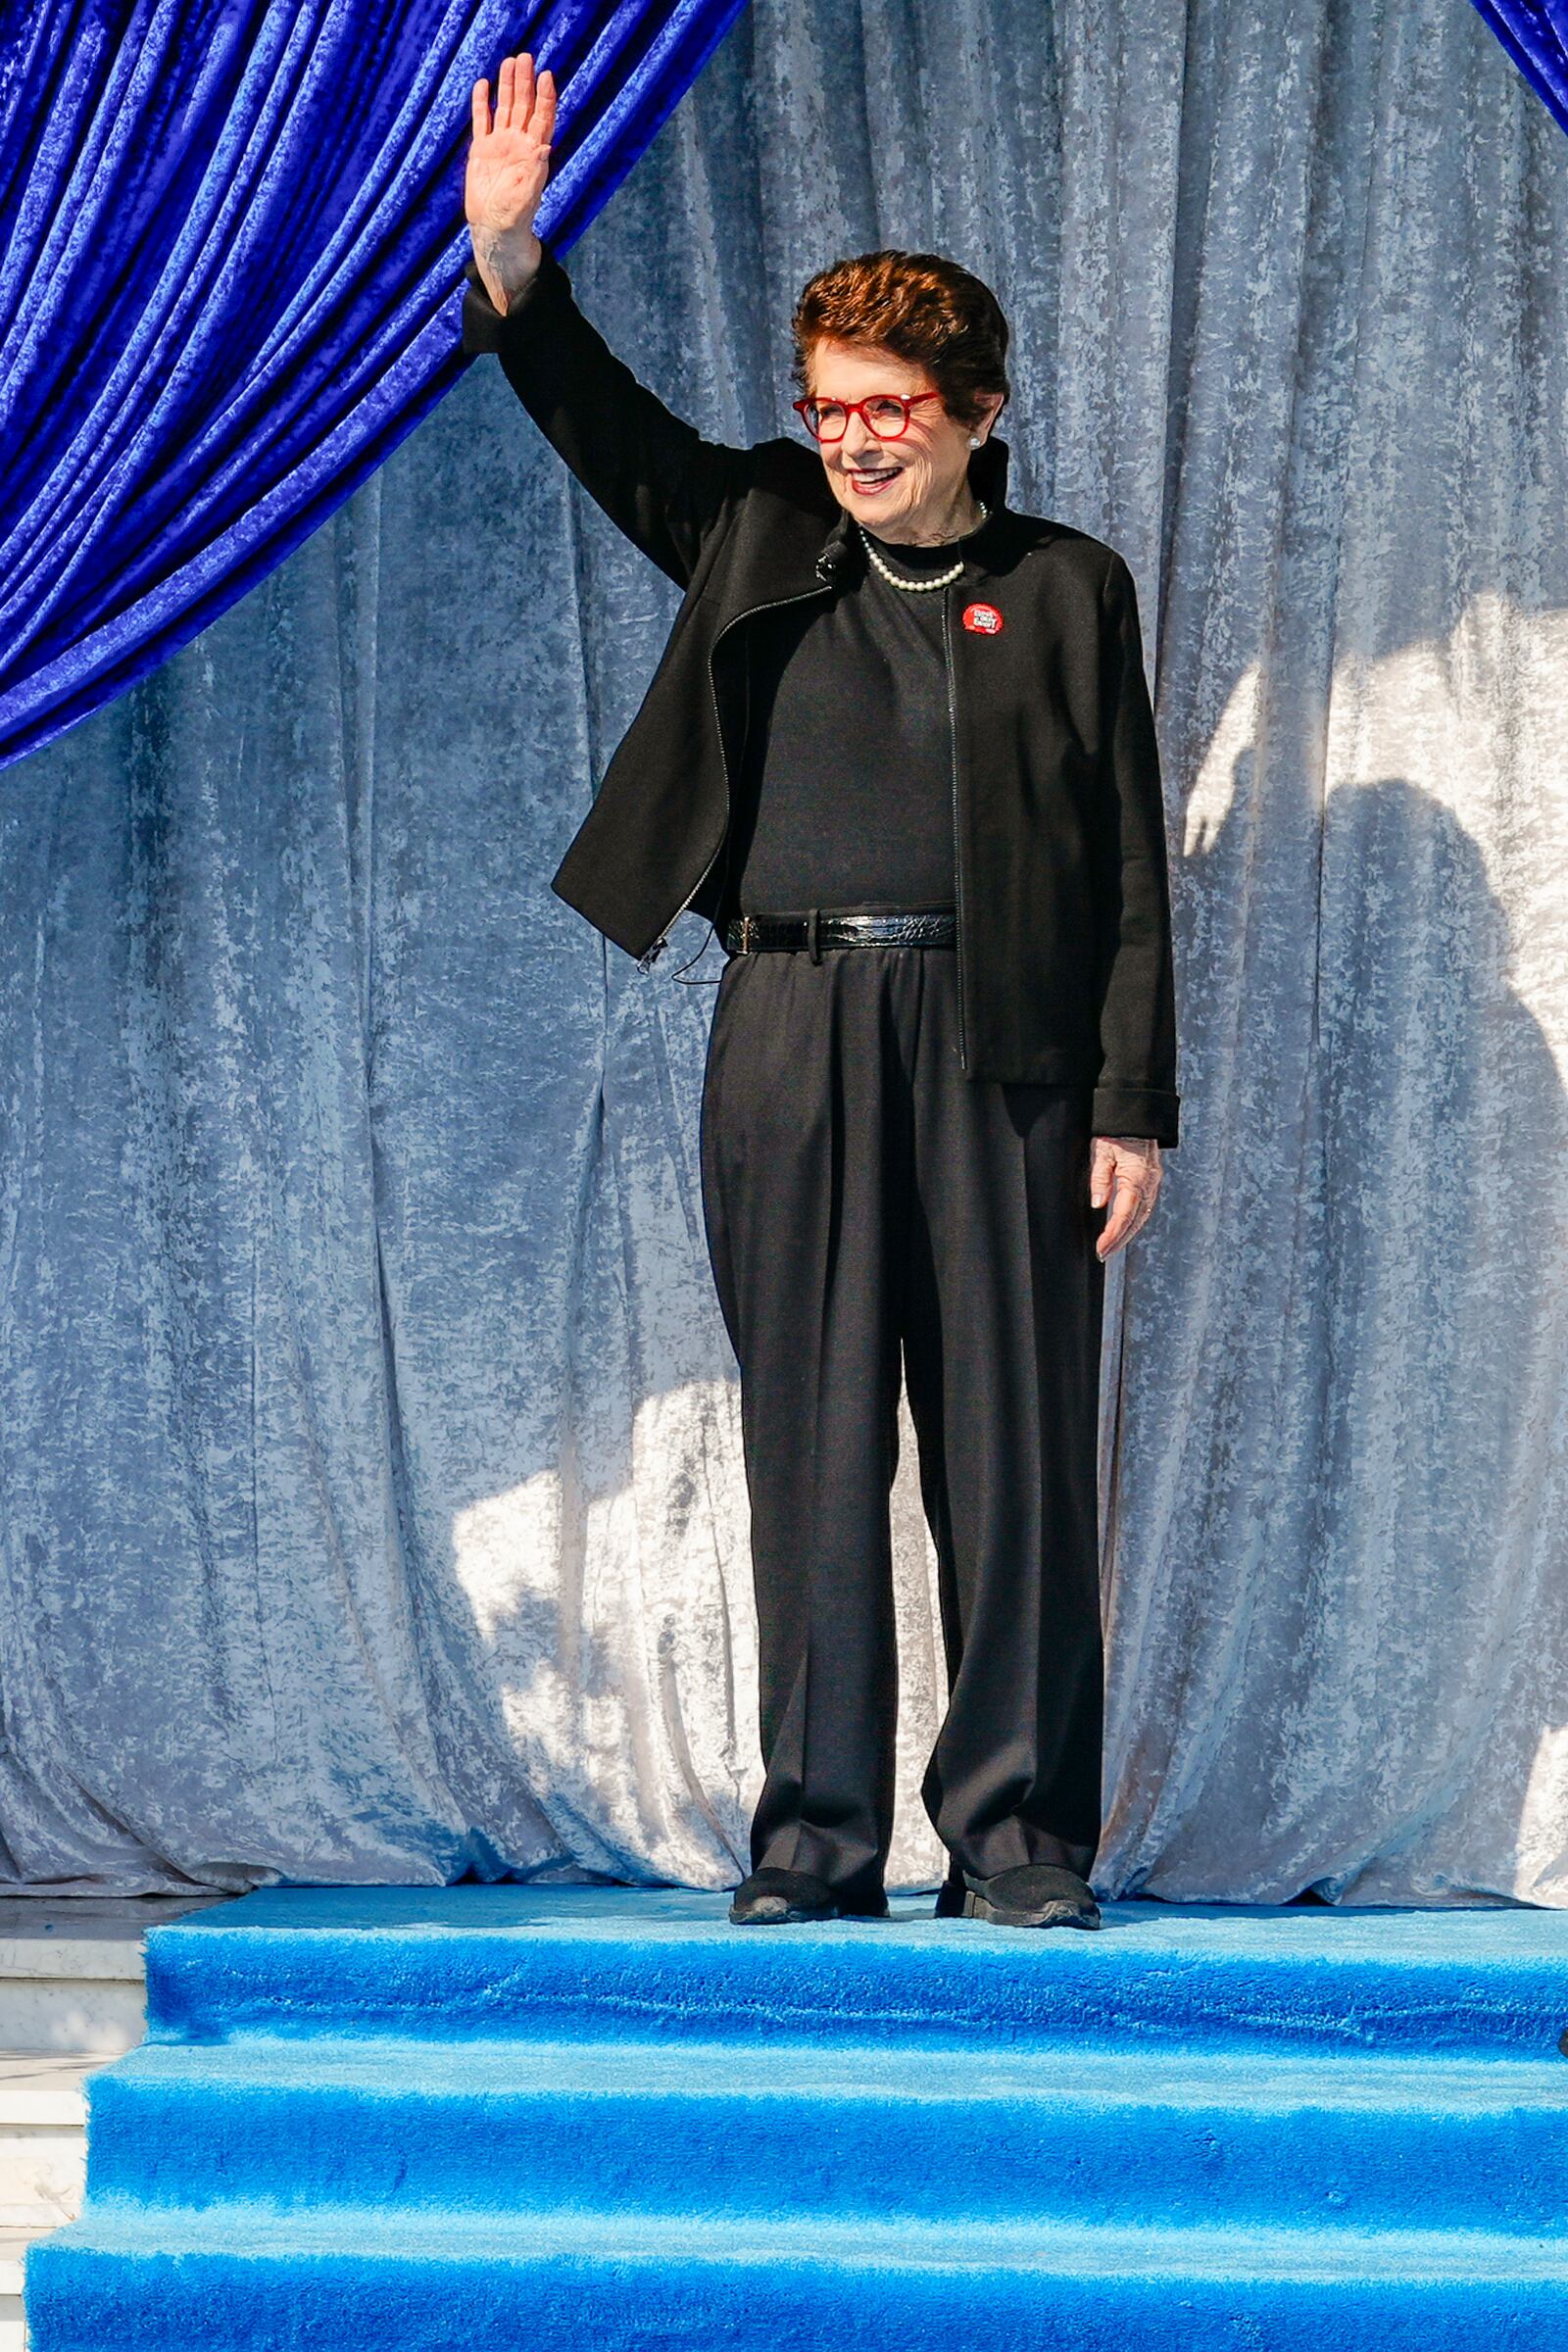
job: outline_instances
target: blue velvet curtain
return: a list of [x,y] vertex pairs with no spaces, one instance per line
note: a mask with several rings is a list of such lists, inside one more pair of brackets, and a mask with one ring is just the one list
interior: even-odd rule
[[[1557,1176],[1568,1151],[1568,140],[1473,7],[1448,1],[754,0],[570,261],[582,307],[646,381],[710,435],[737,444],[790,429],[790,308],[810,270],[885,242],[955,253],[996,288],[1013,330],[1015,504],[1106,537],[1138,579],[1170,815],[1185,1127],[1155,1220],[1119,1266],[1105,1388],[1108,1694],[1102,1892],[1278,1901],[1308,1886],[1345,1901],[1568,1900],[1568,1199]],[[579,1871],[719,1887],[740,1878],[760,1768],[739,1396],[702,1232],[697,1112],[718,953],[694,916],[648,975],[556,898],[548,883],[658,663],[680,595],[593,508],[487,360],[282,566],[137,686],[0,778],[0,1886],[54,1892]],[[897,1886],[931,1885],[941,1862],[916,1793],[944,1694],[916,1450],[906,1419],[893,1505],[901,1661]]]
[[1568,8],[1559,0],[1475,0],[1476,7],[1564,128],[1568,128]]
[[405,437],[464,370],[457,326],[464,256],[462,182],[474,79],[522,47],[553,68],[562,93],[553,175],[539,225],[564,250],[620,183],[744,4],[737,0],[56,0],[0,21],[0,764],[45,743],[138,679],[244,594],[324,520]]

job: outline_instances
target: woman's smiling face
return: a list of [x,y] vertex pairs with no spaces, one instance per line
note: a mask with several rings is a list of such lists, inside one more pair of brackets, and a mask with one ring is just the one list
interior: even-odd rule
[[[882,440],[869,430],[863,415],[851,415],[842,440],[817,444],[835,498],[852,514],[883,537],[912,541],[956,535],[968,521],[966,486],[970,428],[951,416],[938,397],[910,409],[906,430]],[[860,401],[881,393],[910,395],[937,389],[926,369],[876,345],[848,343],[821,337],[810,348],[808,390],[816,400]],[[991,416],[973,429],[983,439],[1003,399],[997,394]]]

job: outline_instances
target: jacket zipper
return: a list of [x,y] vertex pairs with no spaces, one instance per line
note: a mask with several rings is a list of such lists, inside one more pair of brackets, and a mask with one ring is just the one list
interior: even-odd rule
[[943,588],[943,635],[949,717],[956,899],[956,945],[960,1061],[966,1072],[969,1066],[964,989],[962,886],[963,865],[959,818],[958,774],[955,684],[951,630],[951,588]]
[[[724,635],[742,620],[770,610],[830,592],[831,582],[816,588],[741,611],[729,618],[716,633],[707,657],[710,698],[725,777],[726,817],[717,842],[695,885],[685,899],[664,923],[658,938],[637,961],[639,970],[648,971],[668,943],[667,934],[700,892],[726,842],[733,814],[732,786],[713,673],[713,659]],[[749,723],[750,704],[748,697],[747,714]]]

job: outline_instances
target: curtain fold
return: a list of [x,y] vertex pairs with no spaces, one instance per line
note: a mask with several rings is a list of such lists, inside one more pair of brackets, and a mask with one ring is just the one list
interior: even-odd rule
[[1559,0],[1474,0],[1478,10],[1561,124],[1568,130],[1568,11]]
[[0,212],[9,223],[0,258],[0,765],[42,745],[140,678],[266,576],[373,471],[459,377],[464,169],[473,81],[517,47],[554,68],[560,92],[555,166],[540,223],[564,251],[624,177],[730,24],[742,0],[105,0],[83,7],[12,12],[0,39]]
[[[583,308],[673,406],[731,442],[788,429],[788,312],[811,269],[883,242],[952,251],[995,285],[1013,326],[1016,502],[1107,537],[1137,575],[1169,797],[1185,1116],[1159,1210],[1113,1284],[1104,1442],[1110,1682],[1102,1891],[1242,1900],[1568,1901],[1568,1641],[1561,1601],[1568,1504],[1568,1214],[1560,1199],[1568,1056],[1568,145],[1475,12],[1437,0],[1307,1],[1285,23],[1226,0],[755,0],[573,259]],[[553,898],[547,882],[653,672],[678,598],[581,497],[488,363],[257,591],[120,700],[0,778],[0,1872],[28,1888],[564,1871],[719,1886],[739,1878],[757,1787],[754,1635],[735,1379],[708,1270],[695,1151],[715,950],[690,916],[647,977]],[[908,1422],[894,1497],[904,1683],[896,1884],[932,1885],[940,1860],[914,1794],[943,1692]]]

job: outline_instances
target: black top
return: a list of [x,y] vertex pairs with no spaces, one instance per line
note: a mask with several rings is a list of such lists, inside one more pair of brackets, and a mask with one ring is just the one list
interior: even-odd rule
[[[979,1081],[1094,1085],[1098,1132],[1152,1134],[1174,1144],[1178,1117],[1175,1002],[1164,805],[1136,592],[1129,566],[1112,546],[1064,522],[1008,506],[1009,447],[994,430],[970,456],[969,483],[992,516],[971,544],[975,596],[995,600],[995,619],[982,631],[953,627],[950,651],[965,757],[958,851],[965,916],[959,1048],[965,1073]],[[464,296],[464,351],[496,350],[511,387],[588,495],[687,599],[654,676],[549,886],[632,958],[658,951],[679,908],[716,915],[726,879],[729,803],[746,732],[747,636],[761,611],[793,601],[825,605],[824,569],[837,565],[847,586],[864,564],[849,516],[824,481],[820,453],[779,433],[746,448],[709,441],[641,383],[575,304],[568,274],[545,242],[540,270],[500,317],[472,275]],[[740,659],[714,661],[724,643]]]
[[[861,574],[832,596],[780,607],[748,622],[749,722],[736,789],[724,913],[801,911],[810,906],[884,912],[954,905],[955,843],[947,667],[943,640],[944,591],[906,592],[886,581],[867,558]],[[875,540],[893,567],[912,578],[948,570],[963,551],[963,539],[933,546],[883,540]]]

